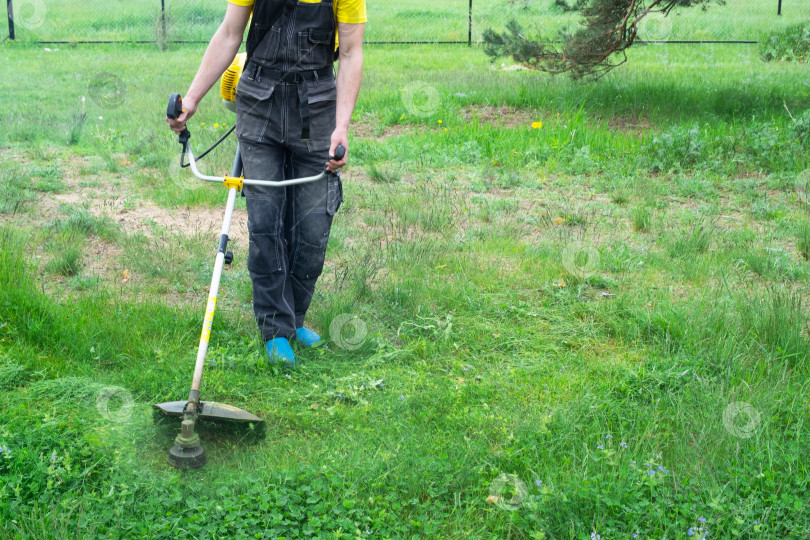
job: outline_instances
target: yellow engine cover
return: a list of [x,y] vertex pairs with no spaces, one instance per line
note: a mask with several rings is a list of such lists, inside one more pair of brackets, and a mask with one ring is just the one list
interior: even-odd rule
[[236,93],[236,89],[246,61],[246,53],[241,53],[236,55],[232,63],[222,76],[220,88],[222,100],[226,103],[235,103]]

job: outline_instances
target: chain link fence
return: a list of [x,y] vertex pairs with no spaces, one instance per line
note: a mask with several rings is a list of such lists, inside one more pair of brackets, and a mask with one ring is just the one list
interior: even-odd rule
[[[81,2],[66,0],[7,0],[9,15],[9,37],[21,41],[42,42],[151,42],[162,44],[173,42],[207,42],[221,22],[225,9],[226,0],[88,0]],[[512,18],[523,24],[526,34],[552,40],[561,32],[576,27],[578,15],[567,12],[553,0],[410,0],[406,2],[378,1],[370,0],[368,4],[366,39],[369,43],[448,43],[477,44],[486,28],[503,29]],[[697,7],[678,10],[668,17],[653,14],[642,23],[641,38],[648,41],[758,41],[763,34],[810,19],[810,0],[726,0],[725,5],[712,5],[706,12]]]

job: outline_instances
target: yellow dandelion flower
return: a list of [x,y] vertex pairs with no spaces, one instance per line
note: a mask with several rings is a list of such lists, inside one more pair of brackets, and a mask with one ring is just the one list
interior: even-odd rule
[[215,128],[217,128],[220,126],[218,125],[220,124],[216,123],[214,125]]
[[444,122],[442,120],[438,120],[438,123],[441,124]]
[[200,123],[201,126],[205,126],[206,124],[203,122]]
[[536,121],[531,124],[532,129],[540,129],[543,127],[543,123],[539,121]]
[[447,132],[448,130],[448,128],[444,128],[444,131]]
[[564,222],[564,218],[560,217],[557,218],[553,221],[558,224]]

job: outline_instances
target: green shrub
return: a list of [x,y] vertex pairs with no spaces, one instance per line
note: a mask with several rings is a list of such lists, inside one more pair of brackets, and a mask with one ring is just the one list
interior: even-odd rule
[[760,52],[761,58],[765,61],[792,61],[806,63],[810,57],[810,22],[790,26],[783,30],[768,34],[760,43]]

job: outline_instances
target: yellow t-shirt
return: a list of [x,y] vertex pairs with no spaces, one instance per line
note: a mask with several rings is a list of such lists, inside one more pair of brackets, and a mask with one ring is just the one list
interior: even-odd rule
[[[367,22],[366,4],[366,0],[334,0],[333,7],[335,12],[336,20],[341,23],[348,24],[358,24]],[[253,6],[256,0],[227,0],[231,3],[242,6]],[[299,0],[305,3],[320,3],[322,0]]]
[[[367,22],[366,4],[366,0],[333,0],[333,7],[337,22],[347,24],[358,24]],[[243,6],[253,6],[256,0],[227,0],[233,4]],[[320,3],[322,0],[299,0],[305,3]],[[339,45],[337,34],[335,37],[336,50]]]

